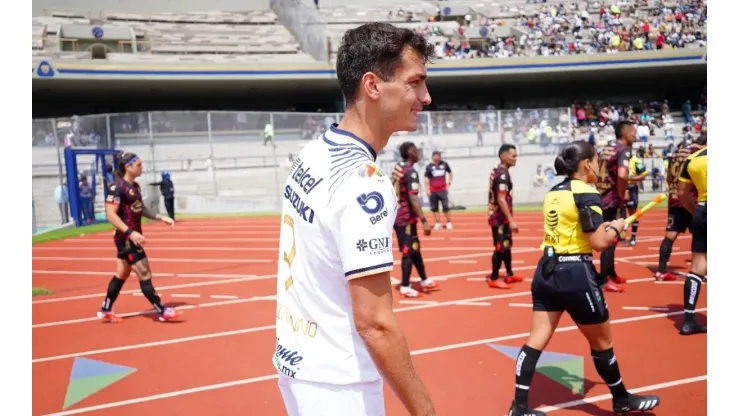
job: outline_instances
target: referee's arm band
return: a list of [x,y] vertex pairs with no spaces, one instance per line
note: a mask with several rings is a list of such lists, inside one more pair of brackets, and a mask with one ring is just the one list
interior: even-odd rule
[[345,272],[345,276],[348,280],[352,280],[358,278],[380,273],[387,271],[391,271],[393,268],[393,262],[390,262],[352,270]]

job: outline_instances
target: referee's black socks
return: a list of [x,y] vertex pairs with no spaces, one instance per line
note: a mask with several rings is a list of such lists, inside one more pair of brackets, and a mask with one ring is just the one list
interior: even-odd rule
[[140,280],[140,284],[141,290],[144,295],[156,309],[157,313],[162,314],[165,308],[161,303],[161,299],[157,294],[150,279],[145,280]]
[[639,222],[640,221],[636,220],[632,223],[631,228],[631,239],[632,241],[636,241],[639,223]]
[[515,380],[515,402],[521,406],[528,407],[528,400],[531,383],[533,378],[538,360],[542,352],[525,344],[520,351],[516,361]]
[[684,318],[685,322],[695,322],[695,311],[703,280],[703,276],[692,272],[686,275],[684,286]]
[[609,388],[611,393],[614,398],[623,398],[629,396],[622,380],[617,361],[612,348],[607,349],[609,350],[601,351],[591,351],[592,358],[597,372]]
[[674,241],[668,238],[664,238],[660,246],[659,253],[659,259],[658,272],[662,273],[666,273],[667,269],[667,265],[669,261],[672,251]]
[[119,279],[115,274],[110,281],[108,287],[106,297],[102,305],[102,309],[109,312],[112,308],[125,282],[123,279]]

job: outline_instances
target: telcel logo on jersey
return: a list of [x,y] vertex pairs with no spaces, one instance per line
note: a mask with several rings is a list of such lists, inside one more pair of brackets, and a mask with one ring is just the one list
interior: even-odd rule
[[279,343],[279,337],[277,341],[276,351],[274,355],[274,363],[276,367],[281,373],[294,378],[299,369],[296,366],[304,359],[297,351],[293,351],[288,349]]

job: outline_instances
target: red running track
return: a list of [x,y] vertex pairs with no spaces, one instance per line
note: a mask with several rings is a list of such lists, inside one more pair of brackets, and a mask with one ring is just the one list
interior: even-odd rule
[[[151,307],[140,294],[136,278],[127,283],[115,306],[118,313],[130,315],[122,325],[102,324],[94,317],[114,268],[112,240],[104,233],[33,246],[33,285],[55,290],[54,295],[33,298],[33,415],[97,414],[114,415],[144,414],[225,415],[248,412],[262,416],[285,415],[271,361],[274,344],[274,299],[278,218],[236,218],[207,220],[185,220],[172,230],[163,225],[146,226],[147,250],[154,272],[155,285],[166,303],[186,309],[182,322],[162,323],[152,320]],[[442,290],[416,301],[403,301],[396,295],[394,306],[407,337],[416,367],[433,396],[439,415],[505,414],[513,395],[514,361],[487,345],[496,344],[519,348],[526,338],[531,316],[529,282],[520,283],[510,290],[489,289],[483,280],[490,268],[491,238],[484,214],[454,213],[455,229],[422,237],[422,249],[430,276],[441,279]],[[663,402],[654,415],[706,415],[706,335],[681,337],[676,329],[682,317],[683,282],[657,284],[652,277],[665,224],[666,211],[655,209],[640,220],[638,246],[617,248],[618,272],[631,280],[625,293],[606,293],[612,320],[616,352],[627,387],[661,394]],[[531,404],[562,415],[608,413],[610,402],[608,391],[591,364],[588,346],[566,315],[547,351],[583,356],[584,397],[538,373],[532,385]],[[71,369],[76,356],[137,368],[134,373],[62,410]],[[517,213],[521,232],[514,237],[514,267],[518,274],[531,279],[539,253],[541,213]],[[691,236],[681,236],[674,246],[671,267],[687,272]],[[386,405],[389,416],[406,414],[397,398],[386,387]],[[707,288],[705,284],[699,303],[705,321]],[[400,279],[400,267],[392,275]]]

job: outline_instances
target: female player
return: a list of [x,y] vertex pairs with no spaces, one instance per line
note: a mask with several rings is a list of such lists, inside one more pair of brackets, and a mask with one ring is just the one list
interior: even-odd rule
[[538,359],[550,340],[564,312],[568,312],[590,344],[592,357],[597,371],[610,389],[613,399],[613,408],[616,413],[626,413],[632,410],[649,411],[661,402],[658,396],[639,396],[628,393],[623,383],[612,347],[612,339],[608,312],[600,286],[599,275],[592,262],[592,250],[601,251],[615,242],[618,232],[624,229],[624,219],[618,219],[609,223],[603,222],[600,196],[597,190],[586,184],[594,184],[597,180],[598,158],[593,146],[584,141],[575,141],[562,149],[555,162],[557,175],[567,175],[566,179],[554,187],[546,194],[543,210],[545,216],[543,249],[545,253],[539,262],[532,281],[533,316],[529,338],[518,354],[516,372],[515,399],[510,407],[509,416],[542,416],[546,413],[528,409],[528,394]]
[[99,318],[112,322],[122,322],[121,318],[115,315],[112,310],[113,305],[130,273],[132,267],[139,277],[141,290],[144,295],[153,305],[160,321],[167,321],[179,316],[182,312],[163,306],[159,297],[151,282],[151,272],[143,246],[145,239],[142,234],[141,221],[142,215],[148,218],[160,220],[173,226],[174,222],[171,218],[156,214],[143,204],[139,185],[135,181],[142,173],[142,162],[136,154],[126,152],[119,161],[115,181],[109,187],[106,199],[106,219],[115,227],[114,242],[117,249],[117,257],[116,272],[109,284],[106,297],[98,314]]

